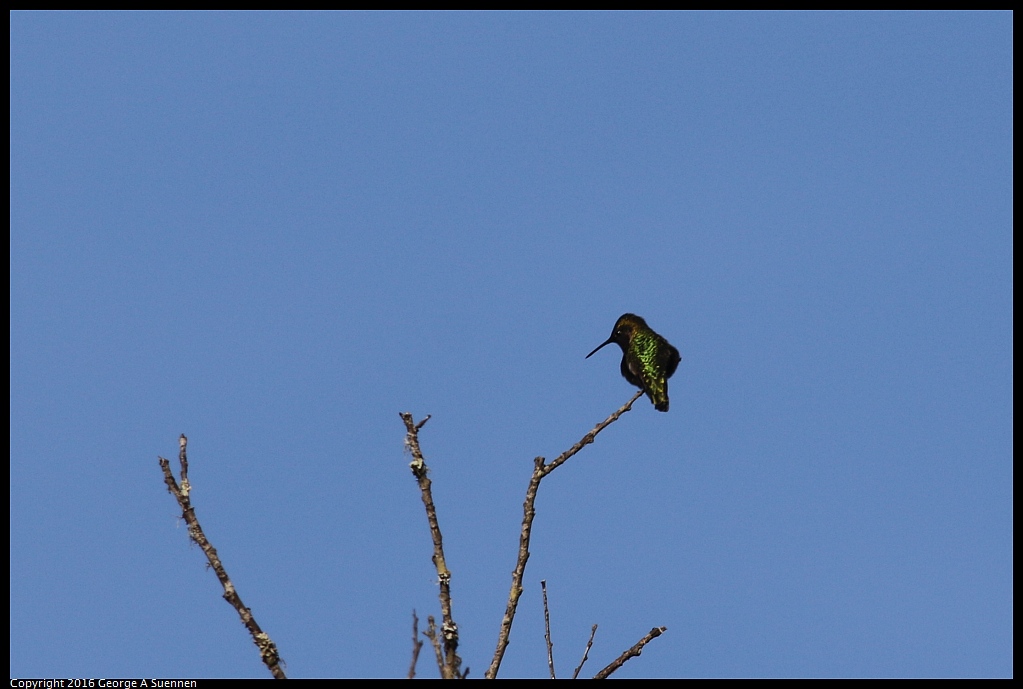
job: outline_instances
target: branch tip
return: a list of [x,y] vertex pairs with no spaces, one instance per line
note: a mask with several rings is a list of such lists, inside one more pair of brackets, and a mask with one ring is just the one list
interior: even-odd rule
[[579,664],[574,671],[572,679],[577,679],[583,666],[588,659],[588,654],[592,646],[596,631],[597,631],[598,625],[594,624],[591,629],[591,634],[584,650],[583,656]]
[[645,645],[665,632],[667,628],[663,626],[653,628],[650,632],[629,649],[624,652],[615,660],[595,675],[593,679],[604,679],[621,667],[627,661],[633,657],[640,656]]

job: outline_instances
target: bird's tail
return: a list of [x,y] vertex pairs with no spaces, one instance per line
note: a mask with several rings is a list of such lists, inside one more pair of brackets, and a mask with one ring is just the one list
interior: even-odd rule
[[669,400],[666,389],[663,389],[656,392],[652,391],[648,391],[648,395],[656,410],[663,412],[667,412],[669,408]]

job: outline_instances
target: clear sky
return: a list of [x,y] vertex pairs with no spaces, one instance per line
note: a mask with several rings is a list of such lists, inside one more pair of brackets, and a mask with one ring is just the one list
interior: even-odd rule
[[[536,454],[554,458],[632,395],[613,346],[584,361],[624,311],[641,315],[682,352],[666,415],[644,400],[541,485],[526,585],[502,676],[546,676],[539,580],[548,580],[556,668],[571,674],[594,622],[600,625],[587,669],[594,673],[656,625],[669,628],[618,676],[1010,676],[1013,672],[1013,238],[1013,16],[1008,13],[589,13],[203,13],[13,13],[10,18],[10,517],[11,676],[269,676],[165,489],[156,456],[176,457],[178,434],[189,435],[194,506],[246,603],[276,642],[292,677],[402,677],[410,659],[411,613],[439,615],[427,522],[408,461],[399,411],[434,415],[421,434],[444,532],[464,661],[479,678],[492,656],[514,565],[524,492]],[[426,653],[419,674],[436,674]]]

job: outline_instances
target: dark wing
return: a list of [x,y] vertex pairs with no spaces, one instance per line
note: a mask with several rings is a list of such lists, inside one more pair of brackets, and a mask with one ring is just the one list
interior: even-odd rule
[[681,360],[681,357],[677,349],[661,337],[664,346],[659,349],[662,367],[666,374],[666,378],[670,378],[676,370]]

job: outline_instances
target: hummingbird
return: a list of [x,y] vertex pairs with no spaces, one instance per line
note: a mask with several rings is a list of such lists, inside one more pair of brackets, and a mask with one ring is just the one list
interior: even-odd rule
[[623,353],[620,369],[623,376],[628,382],[643,390],[658,411],[667,412],[669,408],[669,401],[667,389],[667,380],[672,376],[681,360],[678,350],[648,326],[644,319],[634,314],[626,313],[618,319],[609,338],[585,357],[588,358],[608,344],[615,343],[619,345]]

